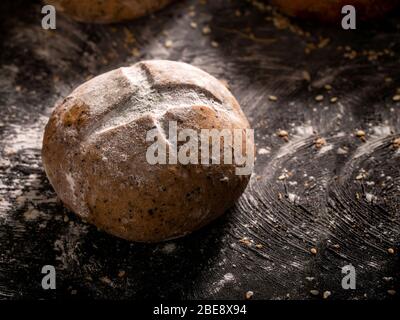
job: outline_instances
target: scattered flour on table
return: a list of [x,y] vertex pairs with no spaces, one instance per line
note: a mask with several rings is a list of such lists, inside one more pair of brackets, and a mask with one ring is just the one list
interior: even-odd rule
[[305,126],[299,126],[295,128],[295,133],[293,133],[288,143],[285,144],[281,147],[276,156],[276,159],[295,153],[298,149],[304,146],[308,143],[307,138],[311,137],[314,133],[314,128],[311,126],[307,125]]
[[[0,154],[0,218],[9,218],[9,213],[14,209],[20,208],[29,203],[55,202],[54,199],[49,199],[44,195],[39,190],[42,185],[40,174],[34,173],[27,175],[22,175],[16,174],[15,168],[17,165],[33,171],[40,169],[41,151],[43,133],[48,117],[41,115],[36,122],[25,125],[10,124],[6,126],[4,134],[1,138],[4,144],[4,148]],[[28,220],[32,220],[33,216],[29,216]]]
[[35,122],[26,126],[13,124],[9,126],[11,132],[3,139],[5,142],[5,154],[12,154],[20,151],[34,149],[41,149],[42,145],[42,140],[43,136],[44,128],[49,118],[45,116],[40,116],[37,122]]
[[333,145],[332,144],[328,144],[320,148],[319,153],[319,155],[325,154],[327,152],[332,150],[333,149]]
[[175,243],[169,243],[165,244],[162,248],[161,251],[166,254],[170,254],[174,252],[176,249],[177,248]]
[[235,278],[233,274],[231,273],[226,273],[221,280],[220,280],[216,282],[212,285],[212,289],[213,293],[217,293],[228,283],[234,282],[235,280]]
[[7,214],[7,212],[11,207],[11,203],[5,199],[0,199],[0,219],[2,219],[6,218]]
[[258,154],[263,155],[269,154],[270,153],[270,149],[268,148],[262,148],[258,149]]
[[384,143],[384,139],[392,134],[392,129],[388,126],[383,126],[376,126],[372,128],[372,132],[368,137],[365,143],[364,143],[358,148],[353,157],[355,159],[356,159],[365,155],[368,155],[378,148]]
[[70,266],[74,264],[79,264],[79,260],[81,243],[84,239],[88,231],[88,226],[81,223],[77,223],[70,221],[66,230],[54,243],[54,249],[56,252],[56,258],[61,264],[60,268],[65,269],[69,269]]

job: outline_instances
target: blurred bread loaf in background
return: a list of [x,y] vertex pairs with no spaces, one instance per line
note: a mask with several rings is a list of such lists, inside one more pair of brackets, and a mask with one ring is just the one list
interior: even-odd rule
[[163,8],[175,0],[44,0],[45,3],[55,6],[57,11],[77,21],[91,23],[111,23],[131,20],[148,14]]
[[398,0],[272,0],[272,3],[278,6],[280,10],[284,13],[294,17],[316,20],[333,23],[340,22],[343,16],[341,12],[343,6],[348,5],[353,5],[356,9],[358,19],[365,20],[382,17],[397,6],[399,5],[400,1]]

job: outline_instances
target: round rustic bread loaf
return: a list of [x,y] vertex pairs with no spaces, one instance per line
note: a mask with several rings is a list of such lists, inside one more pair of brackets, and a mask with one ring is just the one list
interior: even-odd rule
[[364,20],[376,17],[382,17],[386,13],[394,8],[399,4],[400,0],[273,0],[273,3],[277,5],[284,13],[295,17],[315,19],[322,21],[334,23],[340,23],[343,16],[341,12],[343,6],[348,5],[353,5],[356,9],[357,17]]
[[[156,130],[158,139],[170,142],[166,136],[169,131],[171,121],[177,123],[178,129],[191,129],[198,133],[202,129],[211,129],[235,131],[248,131],[249,124],[235,98],[221,82],[204,71],[184,63],[158,60],[140,62],[130,67],[119,68],[91,79],[77,88],[55,108],[45,129],[42,154],[44,168],[51,183],[60,198],[66,206],[87,221],[112,234],[133,241],[154,242],[183,236],[205,225],[219,216],[231,207],[244,190],[251,174],[237,175],[237,169],[240,165],[223,161],[223,146],[233,148],[233,143],[221,145],[221,164],[161,164],[150,164],[145,154],[154,141],[147,141],[146,136],[149,130]],[[255,151],[252,137],[242,134],[242,152]]]
[[57,12],[61,12],[74,19],[81,22],[100,23],[108,23],[124,21],[134,19],[145,15],[160,9],[175,0],[45,0],[46,3],[55,6]]

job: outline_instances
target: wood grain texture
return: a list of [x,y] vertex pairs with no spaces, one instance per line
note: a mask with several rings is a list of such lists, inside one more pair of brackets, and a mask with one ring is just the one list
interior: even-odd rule
[[[0,298],[81,298],[140,299],[158,297],[182,299],[201,298],[225,298],[242,299],[248,290],[254,291],[254,299],[321,299],[324,290],[332,293],[329,299],[395,299],[399,292],[400,188],[399,149],[395,139],[400,138],[400,104],[392,99],[400,85],[399,66],[400,45],[398,15],[376,24],[359,25],[357,32],[345,32],[334,26],[324,28],[304,22],[290,23],[262,4],[243,1],[210,1],[205,5],[195,1],[182,1],[150,17],[124,24],[99,26],[80,24],[59,16],[56,31],[45,31],[40,28],[40,4],[33,2],[27,6],[23,1],[4,1],[1,9],[0,77]],[[215,223],[183,239],[156,245],[133,244],[110,236],[81,221],[61,205],[45,177],[40,158],[42,132],[53,105],[89,77],[142,60],[152,58],[178,60],[193,64],[228,83],[255,130],[258,153],[255,172],[248,188],[235,207]],[[46,264],[54,264],[57,270],[57,291],[42,291],[40,269]],[[341,267],[350,263],[357,268],[357,290],[341,289]],[[202,33],[203,26],[210,26],[211,34]],[[319,295],[313,296],[309,290],[319,290]],[[387,290],[397,290],[396,295],[390,295]],[[334,104],[329,101],[334,97],[339,98]],[[288,135],[276,133],[284,129]]]

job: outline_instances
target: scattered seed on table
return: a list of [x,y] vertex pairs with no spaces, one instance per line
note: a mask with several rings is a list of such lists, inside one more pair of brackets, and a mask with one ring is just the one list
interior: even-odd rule
[[252,242],[249,238],[245,237],[241,239],[240,238],[239,242],[248,246],[251,246],[252,244]]
[[285,173],[284,173],[278,177],[278,180],[284,180],[289,177],[288,176],[286,173]]
[[365,131],[361,130],[357,130],[356,132],[356,136],[359,137],[365,137],[366,134]]
[[316,148],[321,148],[322,146],[326,145],[326,140],[323,138],[317,138],[314,142]]
[[211,33],[211,28],[208,26],[204,26],[202,29],[202,33],[205,35],[207,35]]
[[102,278],[101,276],[100,281],[106,284],[111,285],[112,283],[112,281],[106,276],[103,277]]
[[279,130],[277,134],[279,137],[286,137],[288,136],[288,132],[285,130]]
[[170,40],[166,40],[164,44],[166,48],[171,48],[173,44],[174,43]]
[[268,98],[270,101],[277,101],[278,100],[277,96],[271,95],[269,95]]
[[305,69],[302,73],[303,79],[307,81],[308,82],[312,81],[311,80],[311,76],[310,73],[306,70]]
[[317,290],[310,290],[310,294],[314,296],[318,296],[319,295],[319,291]]
[[118,278],[119,277],[121,278],[125,276],[126,272],[124,270],[120,270],[118,274]]
[[324,96],[322,95],[317,95],[315,98],[315,100],[319,102],[324,100]]
[[252,299],[253,295],[254,295],[253,291],[247,291],[245,295],[246,300],[248,300]]
[[135,57],[139,57],[140,55],[141,54],[139,49],[137,48],[133,48],[131,51],[132,55]]

